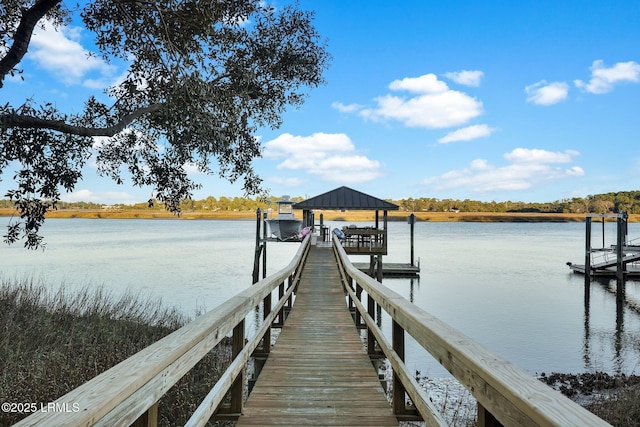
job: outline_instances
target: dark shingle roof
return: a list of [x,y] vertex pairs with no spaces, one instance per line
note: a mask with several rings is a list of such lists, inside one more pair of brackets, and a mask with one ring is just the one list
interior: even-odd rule
[[398,210],[399,206],[344,186],[338,188],[295,204],[294,209],[305,209],[309,210],[313,209],[352,210]]

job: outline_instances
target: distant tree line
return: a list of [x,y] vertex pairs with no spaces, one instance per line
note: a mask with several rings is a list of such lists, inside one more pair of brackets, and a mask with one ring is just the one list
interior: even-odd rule
[[623,191],[588,196],[583,198],[577,197],[550,202],[539,203],[506,201],[502,202],[484,202],[467,199],[463,200],[449,199],[421,198],[415,199],[411,198],[394,201],[390,201],[400,206],[402,210],[415,212],[422,211],[441,212],[448,211],[471,212],[495,212],[499,213],[508,212],[571,213],[592,213],[625,212],[632,214],[640,214],[640,191]]
[[[444,212],[448,211],[471,212],[491,212],[502,213],[506,212],[575,213],[596,213],[619,212],[623,211],[632,214],[640,214],[640,191],[623,191],[558,200],[554,202],[534,203],[528,202],[496,201],[486,202],[467,199],[463,200],[451,199],[421,198],[410,198],[397,200],[387,199],[387,201],[398,205],[402,211],[413,212]],[[277,197],[268,198],[218,197],[210,196],[204,199],[198,200],[189,199],[182,202],[181,209],[186,212],[201,211],[248,211],[276,209],[276,202],[281,198]],[[147,202],[134,204],[119,204],[107,206],[89,202],[57,202],[57,209],[107,209],[130,210],[165,210],[163,203],[152,199]],[[12,202],[6,200],[0,200],[0,208],[13,208]],[[304,197],[291,197],[294,202],[304,201]]]

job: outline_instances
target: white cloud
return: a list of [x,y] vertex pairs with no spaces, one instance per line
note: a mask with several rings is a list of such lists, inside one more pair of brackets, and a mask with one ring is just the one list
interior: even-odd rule
[[516,163],[520,164],[527,163],[570,163],[574,157],[578,156],[579,152],[572,150],[566,150],[563,152],[555,152],[539,149],[533,149],[517,148],[512,151],[503,155],[505,159],[512,163]]
[[272,140],[265,143],[264,157],[271,158],[289,157],[291,159],[298,159],[301,161],[305,158],[323,158],[332,153],[342,153],[355,151],[355,147],[348,136],[343,133],[334,134],[320,133],[315,133],[310,136],[295,136],[288,133],[285,133]]
[[489,136],[492,133],[497,129],[492,128],[485,124],[480,125],[474,125],[459,129],[449,133],[445,136],[439,139],[438,138],[438,142],[444,144],[459,141],[466,141]]
[[591,67],[591,80],[587,83],[581,80],[575,80],[574,82],[577,87],[594,94],[604,94],[612,91],[615,84],[626,82],[636,83],[640,82],[640,64],[633,61],[615,63],[612,67],[607,68],[602,60],[595,60]]
[[477,159],[471,162],[467,168],[449,171],[439,176],[431,177],[424,180],[423,184],[432,186],[438,190],[445,190],[457,188],[465,188],[473,192],[483,193],[504,190],[525,190],[569,177],[582,176],[586,173],[580,166],[573,166],[566,168],[555,166],[559,163],[571,163],[579,153],[573,150],[567,150],[563,152],[551,152],[547,150],[518,148],[503,156],[510,163],[504,166],[495,166],[483,159]]
[[281,169],[292,170],[301,170],[311,174],[320,176],[323,180],[335,182],[356,183],[369,181],[382,175],[380,171],[381,166],[380,162],[368,158],[357,153],[355,147],[347,135],[341,133],[337,134],[315,133],[310,136],[296,136],[286,133],[270,141],[265,143],[264,158],[283,159],[277,167]]
[[543,80],[536,83],[525,87],[525,91],[527,94],[527,102],[531,102],[538,105],[552,105],[565,100],[568,95],[569,87],[567,83],[563,82],[553,82],[549,83]]
[[464,70],[457,72],[448,72],[444,74],[445,77],[450,79],[459,84],[476,87],[480,86],[480,81],[484,75],[483,71],[476,70],[472,71]]
[[449,90],[447,84],[439,80],[435,74],[430,73],[419,77],[408,77],[401,80],[395,80],[388,85],[389,89],[394,90],[404,90],[415,93],[424,94],[433,93],[435,94],[445,92]]
[[346,113],[353,113],[358,111],[362,109],[363,107],[362,105],[354,103],[346,105],[340,102],[332,102],[331,107],[341,112]]
[[462,92],[452,90],[432,73],[414,78],[406,78],[394,81],[388,86],[392,90],[403,90],[408,91],[417,95],[407,98],[388,94],[374,99],[378,107],[359,110],[362,118],[378,121],[391,119],[399,121],[409,127],[421,127],[431,129],[437,129],[462,125],[483,113],[483,107],[481,102]]
[[[103,88],[109,85],[116,68],[108,64],[98,57],[93,55],[80,44],[80,37],[81,29],[77,27],[61,27],[56,30],[51,23],[45,22],[44,29],[37,27],[32,36],[31,47],[27,57],[36,62],[40,67],[51,72],[65,83],[69,85],[80,84],[93,88]],[[98,73],[90,78],[84,79],[88,74],[93,72]]]

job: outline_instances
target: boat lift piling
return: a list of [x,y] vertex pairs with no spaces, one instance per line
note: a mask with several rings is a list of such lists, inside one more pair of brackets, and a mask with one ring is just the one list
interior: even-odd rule
[[262,212],[259,207],[256,212],[256,237],[253,272],[252,276],[253,280],[253,284],[257,283],[260,279],[260,259],[262,256],[262,278],[266,277],[267,270],[266,266],[267,260],[267,255],[266,234],[267,234],[265,221],[267,217],[267,212]]

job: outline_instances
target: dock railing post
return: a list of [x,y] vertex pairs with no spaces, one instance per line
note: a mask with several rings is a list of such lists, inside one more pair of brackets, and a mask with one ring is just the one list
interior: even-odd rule
[[[230,396],[231,400],[230,405],[230,412],[233,414],[241,414],[243,407],[243,401],[244,383],[245,371],[243,370],[238,376],[230,389]],[[245,321],[241,320],[233,330],[232,341],[232,360],[239,355],[243,348],[245,343]]]
[[[276,322],[281,328],[284,324],[285,319],[284,314],[285,307],[283,306],[280,310],[278,314],[277,320]],[[285,282],[282,282],[279,286],[278,297],[278,301],[280,301],[283,297],[285,293]],[[291,277],[289,276],[287,280],[290,281]]]
[[[293,295],[291,294],[287,300],[287,302],[285,306],[286,309],[290,311],[292,307],[293,301]],[[287,290],[291,287],[296,285],[294,282],[294,276],[293,274],[288,277],[287,284]],[[286,313],[285,316],[286,318]],[[284,318],[283,321],[284,323]]]
[[[362,320],[360,312],[359,312],[354,304],[352,309],[355,315],[354,319],[355,323],[358,328],[362,325]],[[361,285],[357,283],[356,284],[356,298],[361,301],[362,301],[362,295],[363,289]]]
[[[262,344],[261,348],[256,348],[252,355],[254,362],[254,367],[253,378],[249,380],[249,393],[251,391],[255,382],[259,376],[270,353],[271,341],[271,327],[274,325],[268,325],[262,338]],[[271,312],[272,304],[272,293],[268,293],[263,300],[263,321],[268,318]],[[284,286],[283,282],[280,286]]]
[[[263,320],[267,318],[271,312],[272,300],[272,294],[270,293],[266,295],[263,301]],[[270,352],[271,340],[271,326],[266,331],[263,340],[262,351],[266,356]]]
[[[407,410],[405,398],[406,394],[406,390],[401,381],[398,375],[394,371],[393,376],[393,380],[392,401],[393,411],[396,416],[406,414]],[[405,358],[405,344],[404,329],[393,319],[392,326],[392,343],[393,349],[396,353],[401,361],[404,362]]]
[[481,405],[478,402],[477,413],[477,427],[502,427],[503,425],[489,412]]
[[[367,349],[369,356],[375,355],[377,354],[375,337],[370,327],[367,330]],[[367,294],[367,308],[368,314],[375,322],[376,318],[376,303],[373,297]]]
[[132,424],[131,427],[156,427],[158,424],[158,402],[153,405]]

